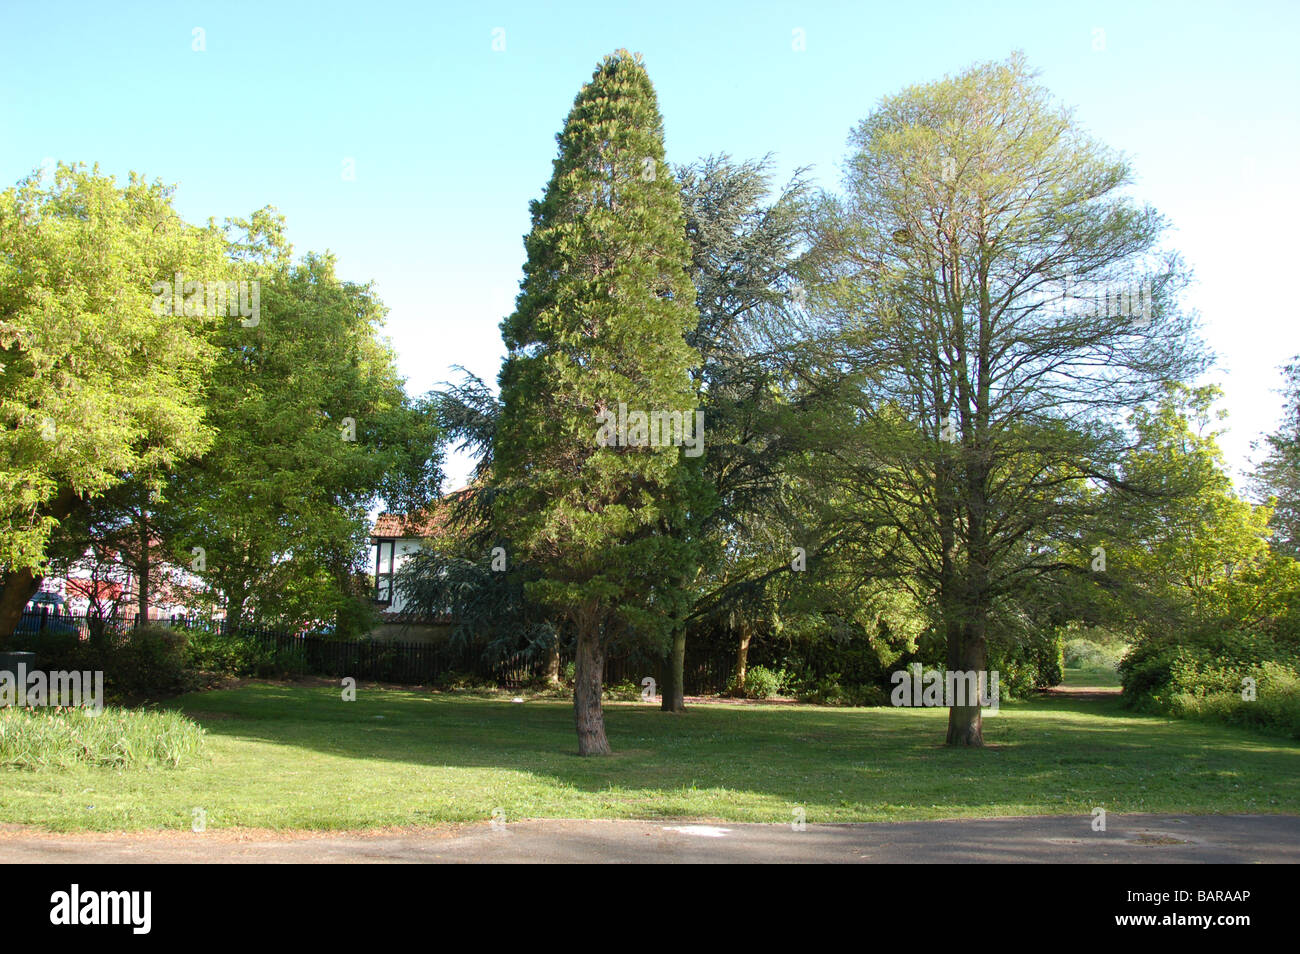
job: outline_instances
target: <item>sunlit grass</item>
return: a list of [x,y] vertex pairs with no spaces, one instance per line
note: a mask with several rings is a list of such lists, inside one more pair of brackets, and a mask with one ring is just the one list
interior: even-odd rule
[[164,772],[75,766],[48,772],[0,770],[0,820],[66,829],[189,828],[195,807],[205,810],[208,828],[234,825],[279,828],[355,828],[487,820],[498,807],[508,820],[536,817],[687,818],[785,822],[802,806],[810,823],[1058,813],[1086,815],[1098,806],[1110,812],[1300,812],[1300,745],[1231,728],[1128,713],[1112,700],[1037,700],[1007,705],[986,719],[986,750],[954,750],[943,747],[946,711],[768,706],[700,705],[677,717],[638,703],[608,705],[607,726],[615,756],[593,760],[577,757],[571,707],[564,701],[476,697],[362,687],[355,702],[344,702],[336,689],[261,684],[184,697],[174,703],[206,728],[205,760]]

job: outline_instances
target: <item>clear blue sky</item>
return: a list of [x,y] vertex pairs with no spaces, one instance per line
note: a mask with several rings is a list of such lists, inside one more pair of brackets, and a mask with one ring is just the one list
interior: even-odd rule
[[[115,175],[134,169],[178,184],[178,209],[193,221],[243,214],[268,203],[285,212],[297,251],[333,249],[345,278],[373,281],[391,311],[387,328],[412,392],[428,390],[461,363],[493,383],[502,351],[497,323],[513,308],[529,207],[549,176],[555,138],[574,96],[602,55],[622,46],[643,53],[666,119],[668,159],[679,164],[719,150],[744,159],[774,153],[780,174],[808,164],[818,185],[837,186],[848,131],[886,93],[1022,49],[1048,85],[1098,137],[1130,155],[1138,177],[1136,192],[1171,218],[1170,244],[1181,249],[1200,279],[1189,297],[1222,364],[1212,378],[1226,389],[1231,431],[1224,443],[1234,467],[1245,466],[1250,441],[1277,422],[1281,363],[1300,350],[1300,313],[1286,286],[1295,276],[1300,108],[1300,3],[906,3],[604,2],[578,3],[103,3],[7,4],[0,18],[0,184],[9,185],[48,159],[94,161]],[[492,49],[496,28],[504,29],[505,51]],[[355,179],[343,179],[344,160],[354,162]],[[807,48],[795,50],[795,30],[803,30]],[[200,27],[206,50],[193,50]]]

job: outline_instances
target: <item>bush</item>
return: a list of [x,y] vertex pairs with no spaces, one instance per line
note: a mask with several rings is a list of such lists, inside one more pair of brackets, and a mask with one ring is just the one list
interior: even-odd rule
[[435,682],[436,687],[442,691],[474,693],[490,693],[494,694],[500,690],[495,680],[490,679],[470,673],[460,672],[445,672]]
[[603,696],[609,700],[620,701],[639,701],[641,697],[641,687],[628,680],[608,685],[603,686]]
[[164,626],[147,624],[134,629],[127,634],[125,641],[108,650],[105,669],[105,679],[115,692],[131,696],[160,695],[182,691],[192,686],[188,667],[189,659],[188,636],[185,631]]
[[747,671],[743,690],[746,697],[753,699],[764,699],[776,696],[780,693],[787,679],[787,672],[783,669],[775,672],[765,666],[755,666]]
[[273,666],[273,652],[259,641],[238,636],[200,630],[189,631],[190,666],[195,670],[234,676],[265,675]]
[[[1172,692],[1196,692],[1203,679],[1205,688],[1224,692],[1233,681],[1240,688],[1240,679],[1253,667],[1264,662],[1288,662],[1283,656],[1285,649],[1268,636],[1256,633],[1211,631],[1143,640],[1126,655],[1119,666],[1124,697],[1132,705],[1141,707]],[[1212,675],[1216,671],[1239,674],[1235,680],[1225,675]]]
[[1064,648],[1064,663],[1067,668],[1095,671],[1116,670],[1124,653],[1124,646],[1104,645],[1087,638],[1074,638],[1066,641]]
[[1053,630],[1037,631],[1026,638],[989,641],[987,669],[999,672],[999,697],[1023,698],[1035,690],[1059,685],[1064,675],[1064,640],[1060,632]]
[[[1263,633],[1211,632],[1185,635],[1179,644],[1171,638],[1146,640],[1126,656],[1119,667],[1125,700],[1132,707],[1181,717],[1207,720],[1256,728],[1300,738],[1300,663],[1286,645]],[[1255,680],[1255,699],[1242,699],[1245,679]]]
[[870,707],[889,705],[888,693],[877,685],[842,685],[840,673],[833,673],[827,676],[799,688],[795,694],[799,701],[819,705]]
[[[1300,740],[1300,671],[1276,662],[1266,662],[1242,672],[1213,668],[1190,667],[1185,663],[1179,664],[1168,693],[1154,700],[1168,713],[1178,717],[1218,722],[1277,732]],[[1255,698],[1243,698],[1243,681],[1246,677],[1255,680]]]
[[[279,648],[270,653],[270,660],[266,668],[273,674],[284,676],[299,676],[308,670],[305,646],[299,645],[290,645]],[[382,675],[385,668],[390,669],[396,664],[393,653],[383,653],[378,661]]]
[[156,764],[173,768],[201,755],[203,731],[196,723],[176,712],[106,708],[97,716],[85,709],[24,709],[9,707],[0,710],[0,766],[37,770],[64,768],[76,764],[117,767]]

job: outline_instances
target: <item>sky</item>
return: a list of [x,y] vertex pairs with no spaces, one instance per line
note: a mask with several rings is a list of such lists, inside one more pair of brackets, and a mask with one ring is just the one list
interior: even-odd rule
[[[886,95],[1021,50],[1047,86],[1095,137],[1126,154],[1135,172],[1134,196],[1160,209],[1171,225],[1165,244],[1180,251],[1197,276],[1183,303],[1198,313],[1218,364],[1207,380],[1224,388],[1229,430],[1221,442],[1237,476],[1250,466],[1252,442],[1276,426],[1281,413],[1281,366],[1300,350],[1300,310],[1284,288],[1295,272],[1300,123],[1300,3],[970,3],[691,2],[425,3],[61,3],[53,7],[0,0],[0,189],[53,160],[93,163],[123,179],[131,169],[177,186],[175,206],[191,222],[222,221],[270,204],[284,213],[296,252],[331,250],[342,278],[372,283],[389,310],[386,328],[412,395],[455,377],[458,364],[494,383],[503,351],[498,327],[518,292],[530,200],[541,197],[567,110],[602,56],[619,48],[642,52],[665,118],[667,159],[676,165],[723,151],[741,160],[771,154],[777,179],[808,166],[813,183],[832,191],[840,184],[848,132]],[[463,482],[467,461],[452,460],[449,486]]]

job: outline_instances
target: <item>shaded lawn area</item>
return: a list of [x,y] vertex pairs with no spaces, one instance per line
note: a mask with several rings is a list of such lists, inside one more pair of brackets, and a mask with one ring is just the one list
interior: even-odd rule
[[358,828],[488,820],[498,808],[508,822],[529,817],[689,818],[788,823],[797,805],[811,822],[877,821],[1030,814],[1088,814],[1099,805],[1109,812],[1300,813],[1300,745],[1236,729],[1128,713],[1111,700],[1040,699],[1008,704],[985,720],[987,750],[955,750],[942,747],[947,710],[841,709],[794,706],[698,705],[675,717],[643,703],[608,704],[605,720],[615,755],[598,760],[577,757],[571,705],[551,698],[526,701],[361,687],[354,702],[342,702],[338,689],[255,683],[243,688],[182,696],[172,704],[196,718],[207,730],[205,759],[178,769],[69,769],[50,773],[0,769],[0,821],[61,829],[190,828],[193,808],[205,810],[207,827]]

